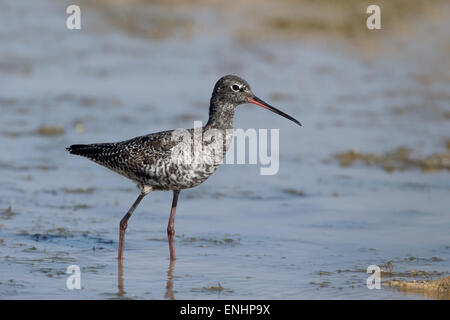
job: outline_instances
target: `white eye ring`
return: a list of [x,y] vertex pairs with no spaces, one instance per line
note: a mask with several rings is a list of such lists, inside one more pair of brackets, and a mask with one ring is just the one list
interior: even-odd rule
[[239,85],[235,84],[234,83],[231,87],[232,90],[236,92],[240,91],[241,87]]

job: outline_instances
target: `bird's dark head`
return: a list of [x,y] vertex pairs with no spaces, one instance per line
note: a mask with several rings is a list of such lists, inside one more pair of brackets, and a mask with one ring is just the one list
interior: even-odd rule
[[278,114],[292,121],[301,126],[300,122],[283,112],[265,102],[254,95],[247,81],[235,75],[226,75],[218,80],[214,88],[212,96],[211,106],[213,110],[218,111],[217,108],[232,108],[234,114],[234,108],[241,104],[252,103]]
[[254,96],[252,92],[249,84],[243,79],[237,76],[233,75],[228,75],[219,79],[214,87],[213,96],[215,96],[224,102],[230,103],[236,106],[241,104],[248,103],[248,99]]

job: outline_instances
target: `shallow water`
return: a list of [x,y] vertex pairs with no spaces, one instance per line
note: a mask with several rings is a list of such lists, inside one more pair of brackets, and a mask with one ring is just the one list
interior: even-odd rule
[[[320,299],[422,299],[422,294],[406,294],[387,287],[372,291],[366,287],[367,267],[392,262],[397,273],[423,269],[435,279],[450,272],[449,172],[444,170],[426,174],[417,169],[389,172],[374,166],[356,165],[342,168],[332,155],[352,148],[382,154],[403,145],[411,148],[417,157],[445,151],[444,138],[450,139],[449,120],[449,83],[448,70],[439,70],[444,77],[425,85],[416,79],[418,74],[434,77],[433,65],[440,62],[425,49],[399,54],[386,51],[380,59],[343,46],[306,41],[238,43],[229,35],[198,34],[188,37],[174,35],[164,39],[148,39],[109,27],[95,9],[84,10],[83,31],[68,31],[65,27],[65,6],[43,0],[31,7],[16,1],[4,1],[0,16],[3,20],[0,75],[4,79],[0,87],[0,143],[4,149],[0,156],[0,297],[4,299],[294,299],[305,298]],[[148,194],[128,224],[123,267],[117,264],[118,223],[139,193],[128,180],[80,157],[70,156],[64,148],[70,144],[115,141],[170,128],[192,127],[194,119],[206,121],[210,92],[217,78],[226,73],[236,73],[249,80],[255,93],[304,123],[302,128],[254,106],[241,106],[236,113],[235,128],[280,128],[280,170],[276,176],[260,176],[258,165],[223,165],[211,178],[199,187],[181,192],[175,225],[177,261],[170,266],[165,232],[172,198],[168,191]],[[80,265],[83,290],[67,290],[65,270],[70,265]],[[57,130],[42,130],[43,125],[60,126]]]

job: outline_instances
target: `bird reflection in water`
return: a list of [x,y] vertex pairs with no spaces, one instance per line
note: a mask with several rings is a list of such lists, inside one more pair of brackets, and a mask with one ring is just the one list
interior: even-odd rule
[[[166,291],[164,297],[164,298],[168,299],[173,300],[175,299],[174,295],[175,291],[173,289],[173,273],[175,265],[175,260],[170,260],[167,274]],[[118,287],[117,296],[120,298],[124,298],[126,293],[125,288],[124,290],[123,269],[123,262],[122,260],[118,260]]]
[[123,298],[126,293],[124,289],[123,278],[123,262],[122,260],[118,260],[118,290],[117,295],[119,298]]
[[164,298],[168,299],[173,300],[175,299],[174,294],[175,291],[173,289],[173,273],[175,264],[175,260],[172,260],[171,258],[169,265],[167,276],[166,293],[165,292]]

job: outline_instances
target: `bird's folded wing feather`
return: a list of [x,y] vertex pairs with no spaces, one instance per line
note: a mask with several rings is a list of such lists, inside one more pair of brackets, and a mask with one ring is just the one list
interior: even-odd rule
[[111,143],[83,144],[72,145],[67,149],[70,153],[83,156],[109,168],[119,170],[139,170],[147,165],[151,165],[160,157],[166,156],[177,142],[171,140],[171,131],[164,131],[134,138],[126,141]]

